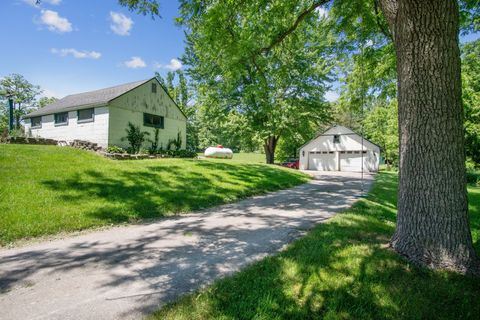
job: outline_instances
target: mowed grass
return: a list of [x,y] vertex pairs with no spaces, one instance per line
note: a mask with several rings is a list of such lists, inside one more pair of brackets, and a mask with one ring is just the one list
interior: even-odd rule
[[[168,305],[153,315],[152,319],[478,319],[480,314],[480,279],[442,271],[438,272],[413,266],[385,246],[394,231],[396,212],[397,175],[393,173],[378,173],[375,184],[368,197],[357,202],[352,208],[315,228],[304,237],[290,244],[285,251],[257,262],[236,274],[218,281],[209,287],[186,296],[175,303]],[[469,188],[471,223],[476,251],[480,253],[480,188]]]
[[109,160],[93,153],[75,149],[52,146],[17,145],[0,145],[0,245],[5,245],[20,239],[29,238],[107,225],[133,222],[195,210],[233,201],[253,195],[290,187],[307,181],[308,177],[293,170],[259,164],[253,164],[248,161],[173,159],[122,161]]
[[[266,164],[266,159],[265,154],[259,153],[249,153],[241,152],[239,153],[234,153],[232,158],[231,161],[236,162],[260,163],[264,164],[265,162]],[[197,154],[199,155],[197,156],[204,157],[204,153],[201,152]]]

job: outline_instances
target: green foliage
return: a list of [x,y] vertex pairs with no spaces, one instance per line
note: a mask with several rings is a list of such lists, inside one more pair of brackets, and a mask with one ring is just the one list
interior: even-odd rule
[[127,149],[128,153],[135,154],[139,153],[142,146],[142,145],[146,139],[146,136],[150,135],[149,134],[149,132],[143,131],[141,131],[140,127],[135,125],[130,122],[129,122],[126,129],[126,133],[127,135],[120,140],[124,141],[127,140],[131,146]]
[[[397,188],[397,175],[389,172],[382,172],[377,175],[375,184],[367,197],[356,202],[351,208],[327,221],[318,225],[305,236],[289,245],[279,253],[252,264],[237,273],[217,281],[212,285],[185,296],[167,305],[153,315],[150,319],[186,319],[190,320],[199,319],[420,319],[425,318],[448,319],[477,319],[480,312],[480,279],[442,271],[434,271],[414,266],[386,246],[394,230],[396,218]],[[476,251],[480,253],[480,188],[469,188],[470,210],[472,234]]]
[[159,154],[166,157],[173,158],[195,158],[197,157],[197,153],[195,151],[187,150],[157,150],[156,154]]
[[474,161],[478,167],[480,164],[480,76],[480,39],[466,44],[462,48],[462,93],[465,115],[465,120],[464,124],[465,130],[465,141],[466,155]]
[[53,97],[41,97],[38,102],[40,108],[42,108],[58,100],[57,98]]
[[480,187],[480,170],[468,169],[467,169],[466,173],[466,177],[467,183],[472,185]]
[[192,89],[188,82],[186,77],[182,70],[178,70],[174,72],[168,72],[165,80],[157,71],[156,76],[166,89],[168,93],[187,117],[186,136],[186,147],[188,150],[197,151],[199,148],[199,140],[198,136],[199,124],[197,118],[197,107],[195,103],[190,104],[192,101]]
[[308,177],[295,171],[239,160],[232,161],[224,160],[156,159],[113,161],[96,154],[79,149],[50,146],[1,144],[0,149],[0,247],[15,240],[90,228],[98,226],[106,226],[168,216],[183,212],[189,212],[241,199],[250,196],[293,186],[307,181]]
[[[324,22],[313,9],[310,4],[305,2],[297,3],[281,1],[274,1],[267,3],[256,1],[246,3],[221,1],[213,2],[182,1],[179,22],[187,28],[188,46],[183,60],[189,67],[189,74],[196,83],[197,99],[202,126],[199,132],[201,146],[216,143],[221,143],[234,149],[253,142],[268,146],[271,140],[291,135],[307,122],[311,120],[317,126],[328,118],[328,106],[323,99],[332,66],[330,62],[329,49],[333,40],[325,28]],[[269,40],[277,36],[280,31],[289,27],[301,12],[305,12],[303,21],[278,44],[270,47]],[[252,149],[259,149],[258,144]]]
[[155,128],[154,137],[154,139],[153,140],[149,139],[149,140],[151,143],[151,145],[148,150],[148,153],[153,154],[157,153],[157,152],[159,148],[158,141],[159,143],[159,128]]
[[36,98],[42,91],[39,86],[33,85],[20,74],[13,74],[6,76],[0,80],[0,97],[3,101],[7,101],[7,96],[12,96],[14,104],[14,115],[16,128],[20,128],[21,124],[20,122],[22,117],[31,111],[35,110],[37,107],[37,103]]
[[387,165],[392,165],[398,168],[399,162],[399,153],[398,130],[398,108],[396,98],[387,105],[382,104],[374,106],[373,109],[368,112],[364,120],[364,132],[367,138],[381,147],[382,151],[381,151]]
[[[177,137],[169,140],[167,146],[167,150],[175,150],[177,151],[181,149],[182,145],[182,139],[180,130],[177,134]],[[194,152],[193,150],[192,152]]]
[[126,150],[118,146],[110,146],[106,148],[106,152],[109,153],[126,153]]

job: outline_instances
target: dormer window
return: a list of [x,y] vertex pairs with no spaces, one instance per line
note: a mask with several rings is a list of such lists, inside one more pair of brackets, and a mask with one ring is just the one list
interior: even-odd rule
[[340,143],[340,135],[334,135],[333,138],[333,143],[335,144]]

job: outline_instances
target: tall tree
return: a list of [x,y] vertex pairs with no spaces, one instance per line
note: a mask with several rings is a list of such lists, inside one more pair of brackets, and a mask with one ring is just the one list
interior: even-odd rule
[[[400,167],[397,228],[391,242],[393,248],[412,262],[436,268],[445,268],[466,272],[480,274],[478,258],[473,248],[469,225],[465,173],[463,122],[464,115],[461,92],[460,59],[458,40],[460,22],[471,29],[478,28],[479,5],[477,0],[448,0],[428,1],[406,0],[376,0],[374,4],[379,3],[382,15],[377,12],[362,17],[361,24],[370,26],[376,21],[382,33],[393,41],[396,57],[400,147]],[[209,56],[199,57],[204,61],[231,61],[229,68],[221,68],[218,76],[227,76],[233,71],[243,70],[246,77],[251,72],[260,72],[265,66],[257,63],[275,54],[275,49],[291,39],[316,8],[331,1],[326,0],[310,1],[249,1],[236,10],[225,10],[215,2],[195,0],[182,0],[182,18],[191,21],[186,27],[191,31],[203,31],[204,26],[195,18],[208,13],[213,31],[204,39],[205,45],[214,44]],[[335,27],[342,28],[352,20],[344,18],[355,16],[355,11],[363,13],[365,8],[372,7],[372,1],[352,0],[334,0],[331,11],[345,16]],[[202,44],[190,38],[194,50],[190,50],[193,59],[198,51],[194,47]],[[258,12],[259,16],[241,14],[248,9],[252,12]],[[230,42],[216,42],[216,38],[230,39]],[[349,39],[347,31],[343,38]],[[237,83],[235,88],[244,88]],[[388,30],[383,24],[386,19]]]
[[276,6],[278,14],[269,16],[270,4],[205,1],[182,1],[180,22],[189,30],[187,34],[188,44],[184,61],[189,67],[189,74],[199,85],[198,94],[212,96],[210,100],[218,104],[224,113],[230,113],[240,117],[247,123],[243,128],[254,132],[256,137],[262,141],[267,163],[273,163],[277,144],[280,138],[289,134],[307,121],[314,119],[317,123],[326,118],[326,104],[323,98],[330,69],[328,57],[328,33],[321,27],[323,20],[312,12],[303,18],[304,22],[294,34],[270,50],[270,55],[257,54],[257,44],[264,41],[261,30],[266,26],[279,24],[288,21],[285,17],[295,18],[295,13],[298,9],[295,3],[277,1]]
[[37,108],[36,102],[36,98],[41,92],[40,87],[32,84],[21,75],[19,74],[12,74],[7,76],[0,80],[0,92],[3,92],[3,99],[6,99],[7,96],[11,96],[13,98],[14,106],[14,116],[15,120],[16,128],[20,128],[21,117],[25,115],[30,111]]
[[400,151],[400,166],[398,204],[398,215],[396,229],[391,241],[391,246],[411,261],[436,268],[445,268],[474,273],[479,273],[478,259],[473,248],[468,215],[468,205],[466,188],[462,98],[461,91],[459,38],[459,8],[456,0],[423,1],[407,0],[380,0],[381,7],[389,25],[396,51],[398,82],[398,100]]

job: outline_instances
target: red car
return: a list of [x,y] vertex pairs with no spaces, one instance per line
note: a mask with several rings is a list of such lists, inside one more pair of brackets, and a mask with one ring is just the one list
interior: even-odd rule
[[299,169],[299,160],[297,159],[290,159],[281,163],[282,166],[287,167],[293,169]]

